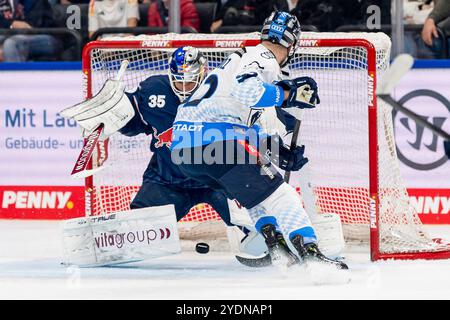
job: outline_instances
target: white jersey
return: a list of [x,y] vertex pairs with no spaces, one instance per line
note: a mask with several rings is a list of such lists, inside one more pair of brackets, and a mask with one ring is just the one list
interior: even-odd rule
[[[283,79],[283,75],[279,65],[272,52],[262,45],[258,45],[255,47],[251,47],[237,51],[229,56],[220,66],[210,73],[200,86],[185,104],[180,106],[175,121],[192,122],[208,122],[212,123],[221,122],[236,124],[247,125],[249,115],[254,107],[254,103],[260,99],[264,92],[263,83],[272,83]],[[248,78],[241,83],[237,82],[239,78],[246,75],[250,75],[256,73],[256,76]]]
[[128,19],[133,18],[139,19],[139,6],[137,0],[106,0],[102,1],[91,1],[89,11],[89,17],[88,26],[89,32],[94,32],[101,28],[116,27],[127,27],[128,23]]

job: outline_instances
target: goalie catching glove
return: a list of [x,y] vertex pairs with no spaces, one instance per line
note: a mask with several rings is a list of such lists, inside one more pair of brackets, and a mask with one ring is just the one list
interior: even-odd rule
[[59,113],[63,117],[73,119],[83,128],[83,136],[86,137],[101,124],[104,124],[104,128],[103,135],[107,137],[111,135],[123,127],[134,117],[135,113],[133,106],[124,91],[124,87],[120,80],[113,80],[109,79],[98,93],[92,98],[76,105],[65,109]]
[[86,137],[103,122],[104,128],[103,134],[107,137],[125,126],[134,116],[135,112],[131,103],[124,91],[123,85],[117,80],[108,80],[98,94],[92,98],[60,112],[60,115],[65,118],[74,119],[83,129],[83,136]]
[[286,108],[290,108],[294,107],[302,109],[307,108],[314,108],[320,103],[320,99],[318,95],[318,88],[317,84],[313,78],[307,77],[299,77],[292,80],[283,80],[276,83],[276,85],[281,86],[285,91],[289,91],[288,98],[284,101],[282,106]]

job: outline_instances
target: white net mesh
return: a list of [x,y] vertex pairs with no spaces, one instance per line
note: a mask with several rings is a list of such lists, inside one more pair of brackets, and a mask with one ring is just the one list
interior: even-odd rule
[[[336,213],[340,215],[347,239],[368,240],[370,227],[369,126],[368,106],[371,98],[369,84],[367,50],[360,46],[343,46],[323,47],[307,39],[368,39],[376,48],[376,67],[378,84],[382,81],[383,72],[388,68],[390,52],[390,40],[385,34],[312,33],[304,32],[302,36],[301,46],[290,63],[291,76],[309,75],[318,82],[321,103],[316,109],[302,112],[302,122],[300,134],[300,143],[305,144],[309,163],[298,175],[293,175],[293,183],[299,187],[300,179],[311,191],[309,198],[314,204],[307,209],[323,213]],[[389,253],[448,250],[447,246],[437,244],[429,238],[423,230],[418,216],[411,205],[401,177],[396,153],[390,108],[378,100],[378,175],[380,252]],[[124,38],[104,40],[112,46],[108,48],[94,48],[87,57],[91,62],[91,90],[94,95],[107,79],[115,77],[122,60],[128,59],[130,64],[124,78],[128,90],[133,89],[148,76],[166,73],[168,60],[173,48],[154,48],[165,47],[174,39],[177,45],[190,45],[193,40],[214,40],[214,47],[234,46],[229,48],[206,47],[201,49],[208,60],[209,68],[215,68],[229,54],[242,44],[243,39],[259,39],[258,33],[233,35],[167,34],[163,35],[131,37],[125,40],[140,40],[130,49],[119,49],[119,44],[124,42]],[[117,134],[110,138],[108,168],[94,176],[92,188],[92,214],[103,214],[120,210],[127,210],[131,200],[141,184],[141,178],[151,156],[149,149],[150,137],[141,135],[131,139]],[[225,236],[225,231],[217,215],[208,204],[201,204],[191,209],[188,215],[180,224],[180,232],[183,238],[219,238]]]

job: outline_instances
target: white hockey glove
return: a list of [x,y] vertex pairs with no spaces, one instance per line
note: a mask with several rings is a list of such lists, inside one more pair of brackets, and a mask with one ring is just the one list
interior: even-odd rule
[[67,108],[60,112],[61,117],[74,119],[83,129],[83,136],[86,137],[103,122],[104,128],[103,134],[107,137],[111,135],[126,125],[134,116],[135,112],[131,103],[124,92],[123,84],[118,80],[108,80],[97,95],[90,99],[71,107]]
[[317,84],[313,78],[307,77],[299,77],[292,80],[283,80],[275,83],[280,86],[285,90],[289,91],[289,96],[283,104],[283,107],[287,108],[291,108],[293,107],[302,109],[307,108],[314,108],[320,103],[320,99],[318,95],[318,88]]

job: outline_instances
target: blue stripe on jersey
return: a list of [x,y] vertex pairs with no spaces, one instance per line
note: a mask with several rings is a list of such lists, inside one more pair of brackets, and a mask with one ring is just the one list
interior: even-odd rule
[[213,142],[220,141],[236,140],[240,139],[248,141],[252,144],[257,145],[260,128],[256,125],[249,127],[243,125],[220,122],[216,123],[212,123],[202,122],[198,123],[185,121],[176,121],[173,126],[172,141],[171,150],[178,149],[189,148],[207,145]]
[[262,83],[265,90],[263,94],[257,103],[252,106],[255,107],[264,107],[281,106],[283,102],[284,98],[284,93],[283,89],[279,86],[271,84],[266,83]]
[[284,92],[282,87],[267,83],[263,82],[259,77],[254,76],[250,74],[247,74],[239,76],[242,77],[248,76],[243,81],[234,86],[233,90],[230,94],[235,98],[241,103],[249,107],[264,107],[281,106],[283,102],[284,98]]

